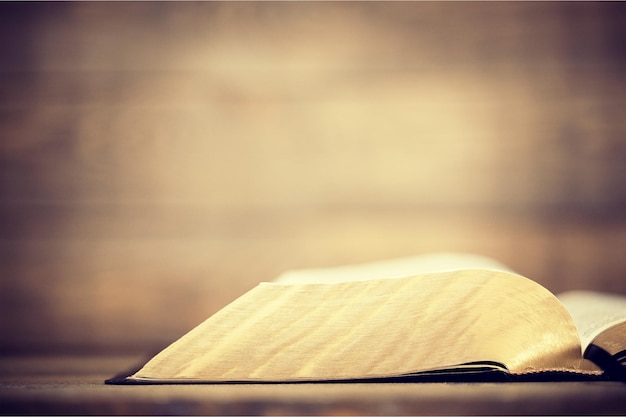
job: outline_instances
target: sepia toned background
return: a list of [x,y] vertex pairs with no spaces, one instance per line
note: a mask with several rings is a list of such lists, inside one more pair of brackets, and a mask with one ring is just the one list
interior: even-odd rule
[[579,288],[626,293],[626,118],[626,7],[623,3],[541,2],[519,3],[238,2],[0,3],[0,348],[1,354],[30,353],[148,352],[166,345],[245,291],[287,269],[338,265],[441,251],[460,251],[492,256],[557,292]]

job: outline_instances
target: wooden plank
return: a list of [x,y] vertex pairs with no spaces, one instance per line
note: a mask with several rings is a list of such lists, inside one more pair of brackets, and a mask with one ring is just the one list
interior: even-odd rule
[[511,218],[464,214],[438,216],[434,213],[390,211],[376,214],[356,210],[340,212],[279,212],[275,213],[209,216],[202,212],[180,211],[168,214],[119,213],[115,216],[88,214],[83,220],[75,216],[64,232],[47,230],[46,235],[32,235],[28,238],[3,240],[0,245],[3,272],[0,311],[0,331],[3,335],[2,351],[84,350],[151,351],[172,341],[260,281],[270,280],[286,269],[339,265],[437,251],[460,251],[492,256],[556,292],[576,288],[626,292],[623,277],[626,270],[620,253],[626,243],[624,223],[607,222],[593,225],[577,222],[534,222]]

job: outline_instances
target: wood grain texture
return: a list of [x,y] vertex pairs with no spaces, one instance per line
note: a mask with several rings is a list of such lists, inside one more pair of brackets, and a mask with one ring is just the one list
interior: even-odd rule
[[625,145],[625,6],[619,3],[436,4],[422,3],[72,3],[0,3],[0,328],[2,352],[149,349],[166,344],[261,280],[271,279],[286,269],[368,261],[433,251],[470,251],[494,257],[555,290],[586,288],[625,292],[623,248],[626,238],[624,171]]

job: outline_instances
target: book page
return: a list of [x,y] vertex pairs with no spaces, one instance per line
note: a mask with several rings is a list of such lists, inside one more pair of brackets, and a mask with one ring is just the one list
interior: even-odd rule
[[581,361],[580,344],[574,323],[567,312],[554,296],[538,284],[517,275],[489,270],[460,270],[411,277],[326,284],[288,284],[262,283],[220,311],[157,355],[132,377],[137,380],[204,381],[299,381],[355,379],[403,375],[483,361],[503,363],[512,373],[544,369],[578,369]]
[[[622,325],[626,328],[626,297],[609,294],[586,291],[570,291],[557,296],[570,312],[579,331],[583,350],[604,332]],[[614,354],[626,348],[626,342],[622,333],[621,339],[613,341],[605,341],[599,345],[612,354]]]
[[387,278],[397,278],[411,276],[426,273],[450,271],[471,268],[477,268],[513,272],[502,264],[490,258],[478,255],[458,253],[434,253],[381,261],[339,266],[326,268],[304,269],[285,272],[272,281],[279,283],[327,283],[365,280]]

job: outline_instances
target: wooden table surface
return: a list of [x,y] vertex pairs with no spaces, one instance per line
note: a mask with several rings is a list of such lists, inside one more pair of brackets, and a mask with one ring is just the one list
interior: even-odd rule
[[553,414],[626,414],[626,384],[601,382],[517,383],[424,383],[354,384],[184,385],[123,386],[103,384],[105,379],[138,363],[141,358],[127,356],[113,357],[4,357],[0,359],[0,413],[5,414],[80,414],[117,415],[122,414],[199,415],[422,415]]

